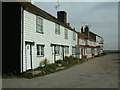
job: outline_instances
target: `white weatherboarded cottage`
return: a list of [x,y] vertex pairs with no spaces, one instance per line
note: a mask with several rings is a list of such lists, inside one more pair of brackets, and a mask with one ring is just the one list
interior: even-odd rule
[[76,53],[72,53],[72,48],[76,46],[77,44],[77,33],[74,31],[70,30],[70,29],[65,27],[61,25],[46,19],[38,15],[36,15],[28,11],[24,10],[23,12],[24,14],[24,18],[23,20],[24,24],[23,28],[24,32],[23,37],[24,37],[23,42],[23,71],[27,71],[26,70],[35,68],[39,66],[41,61],[45,59],[45,58],[49,60],[50,63],[54,63],[57,60],[63,60],[64,56],[69,56]]
[[[3,11],[4,16],[3,20],[7,23],[7,19],[9,22],[9,19],[5,13],[9,12],[10,9],[12,13],[13,11],[13,19],[11,19],[11,23],[12,25],[13,22],[14,26],[11,25],[14,31],[9,32],[9,33],[13,33],[15,30],[15,32],[12,39],[16,38],[20,38],[14,42],[12,43],[16,44],[17,44],[14,48],[14,49],[10,49],[14,52],[10,56],[10,57],[14,57],[15,53],[17,55],[16,60],[18,60],[19,61],[15,64],[12,64],[12,62],[8,62],[11,63],[11,67],[9,68],[14,69],[11,71],[17,71],[15,72],[21,73],[31,69],[34,69],[40,66],[40,62],[44,60],[46,58],[49,62],[50,63],[55,63],[55,61],[60,60],[64,60],[64,57],[72,55],[75,56],[76,52],[75,53],[77,42],[77,33],[74,28],[73,30],[67,23],[66,18],[67,15],[65,11],[61,11],[57,12],[57,16],[59,16],[56,18],[44,11],[35,6],[30,3],[26,2],[21,3],[19,2],[15,3],[11,3],[5,2],[7,3],[2,3],[4,4],[3,7],[4,13]],[[7,59],[9,58],[5,57],[4,63],[8,60]],[[5,72],[9,71],[7,69],[3,69],[4,73]],[[18,21],[14,23],[14,19],[18,19]],[[4,27],[4,31],[9,28],[3,26]],[[19,35],[16,35],[16,33],[19,33]],[[18,47],[20,49],[16,50]],[[16,11],[15,13],[15,9],[17,9]],[[11,38],[10,36],[9,40]],[[12,46],[14,44],[10,45]],[[14,62],[16,62],[15,59]],[[5,66],[5,64],[4,64],[4,68]],[[3,25],[5,24],[4,22]],[[15,26],[18,25],[20,26]],[[17,69],[14,68],[16,67]],[[7,4],[7,8],[6,6]]]

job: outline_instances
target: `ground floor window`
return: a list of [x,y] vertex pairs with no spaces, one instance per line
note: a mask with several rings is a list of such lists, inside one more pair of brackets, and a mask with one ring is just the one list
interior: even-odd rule
[[91,48],[87,48],[87,54],[91,54]]
[[69,47],[67,45],[65,48],[65,54],[69,54]]
[[37,56],[44,56],[44,45],[37,44]]
[[55,46],[55,55],[59,55],[60,53],[60,46],[56,45],[58,46]]
[[76,47],[72,47],[72,55],[75,55],[76,53]]
[[92,55],[93,54],[95,53],[94,48],[91,49],[91,50]]

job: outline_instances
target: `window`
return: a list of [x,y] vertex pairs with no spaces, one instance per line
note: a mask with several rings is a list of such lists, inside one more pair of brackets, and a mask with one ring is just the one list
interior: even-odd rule
[[44,45],[41,45],[37,44],[37,56],[44,56]]
[[82,44],[86,44],[84,42],[84,39],[82,39]]
[[89,40],[85,39],[85,45],[88,45],[88,41]]
[[65,54],[69,54],[69,47],[67,45],[65,48]]
[[65,28],[65,39],[68,39],[68,29]]
[[91,54],[91,48],[87,48],[87,54]]
[[55,46],[55,54],[58,55],[60,54],[60,46]]
[[36,19],[36,31],[38,32],[42,32],[43,34],[43,19],[39,16],[37,16]]
[[76,32],[73,32],[73,40],[76,40]]
[[76,48],[74,47],[72,47],[72,55],[75,55],[76,53]]
[[60,34],[60,25],[56,23],[55,24],[55,34],[61,35]]

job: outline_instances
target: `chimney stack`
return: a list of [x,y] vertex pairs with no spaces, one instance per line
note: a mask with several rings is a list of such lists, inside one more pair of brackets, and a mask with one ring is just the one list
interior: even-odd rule
[[67,13],[64,11],[58,11],[57,14],[57,18],[64,23],[67,23]]
[[81,28],[81,33],[83,33],[83,25]]

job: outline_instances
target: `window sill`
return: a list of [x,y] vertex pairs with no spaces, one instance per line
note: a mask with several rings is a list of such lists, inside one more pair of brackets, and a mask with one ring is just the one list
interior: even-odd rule
[[40,32],[36,31],[37,33],[44,34],[44,32]]
[[37,57],[44,57],[44,55],[37,55]]
[[55,54],[56,56],[60,56],[60,54]]
[[56,33],[55,33],[57,35],[61,35]]
[[75,55],[77,54],[73,54],[71,55]]

